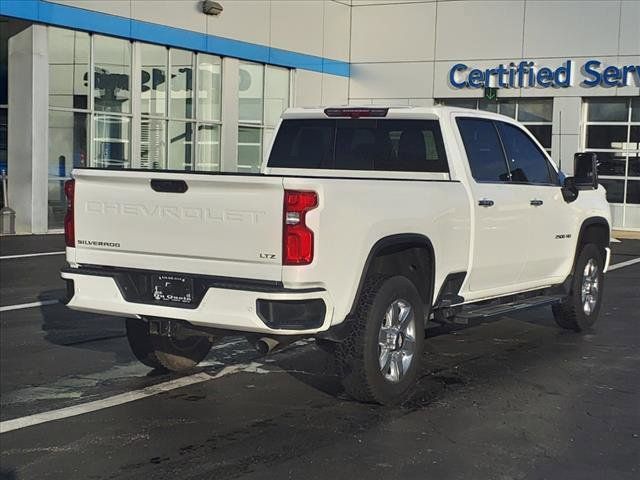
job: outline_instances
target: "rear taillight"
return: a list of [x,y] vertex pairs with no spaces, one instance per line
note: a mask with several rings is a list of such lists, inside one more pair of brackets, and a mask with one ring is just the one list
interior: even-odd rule
[[285,190],[284,195],[283,242],[283,265],[307,265],[311,263],[313,259],[314,249],[314,238],[313,231],[306,224],[306,213],[311,210],[317,207],[318,203],[317,193],[309,191],[299,191]]
[[74,214],[74,204],[75,184],[75,180],[72,179],[65,182],[64,186],[64,190],[67,201],[67,211],[64,220],[65,241],[67,247],[75,247],[75,237]]

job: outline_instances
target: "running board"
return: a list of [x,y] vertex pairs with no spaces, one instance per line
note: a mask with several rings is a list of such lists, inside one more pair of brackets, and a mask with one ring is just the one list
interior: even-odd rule
[[560,302],[564,297],[561,295],[547,295],[532,297],[507,303],[487,305],[473,305],[463,306],[460,312],[455,315],[454,323],[462,325],[470,325],[476,323],[482,323],[482,321],[492,317],[500,316],[511,312],[550,305]]

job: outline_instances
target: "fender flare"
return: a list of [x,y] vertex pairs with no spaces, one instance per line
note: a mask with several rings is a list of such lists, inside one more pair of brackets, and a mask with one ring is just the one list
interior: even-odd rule
[[371,248],[363,266],[356,293],[352,300],[352,304],[345,320],[346,321],[355,314],[358,299],[362,291],[369,270],[373,261],[381,250],[395,245],[413,245],[417,247],[426,247],[429,253],[431,260],[430,297],[427,299],[429,304],[433,301],[436,264],[435,252],[431,240],[426,236],[422,234],[412,233],[404,233],[402,234],[395,234],[384,237],[378,240]]
[[608,239],[610,238],[611,232],[611,227],[608,221],[603,217],[597,216],[587,218],[583,221],[580,227],[575,246],[573,263],[569,277],[570,279],[572,277],[575,271],[575,266],[580,252],[578,250],[582,243],[586,229],[591,226],[596,225],[600,225],[606,227],[608,232]]

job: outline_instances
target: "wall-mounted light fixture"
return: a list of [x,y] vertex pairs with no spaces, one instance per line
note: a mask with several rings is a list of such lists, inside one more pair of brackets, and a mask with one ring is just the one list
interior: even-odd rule
[[202,10],[204,14],[218,16],[223,10],[223,6],[219,3],[215,1],[211,0],[202,0]]

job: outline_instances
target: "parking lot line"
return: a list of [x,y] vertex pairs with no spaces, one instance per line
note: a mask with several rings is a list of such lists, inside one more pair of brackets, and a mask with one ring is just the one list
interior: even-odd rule
[[43,306],[51,305],[60,303],[60,299],[53,299],[51,300],[45,300],[27,303],[21,304],[4,306],[0,307],[0,312],[4,312],[8,311],[17,310],[36,307]]
[[621,268],[635,264],[640,263],[640,258],[636,258],[626,261],[622,262],[612,265],[609,266],[609,271]]
[[218,379],[225,376],[241,372],[268,373],[262,369],[263,364],[255,362],[227,366],[214,375],[205,372],[201,372],[136,390],[116,395],[102,399],[77,405],[0,422],[0,434],[52,421],[63,419],[128,403],[144,398],[187,386]]
[[44,252],[38,253],[22,254],[14,255],[0,256],[0,260],[4,260],[21,258],[25,258],[43,256],[57,255],[61,255],[67,253],[64,251],[57,251],[55,252]]

